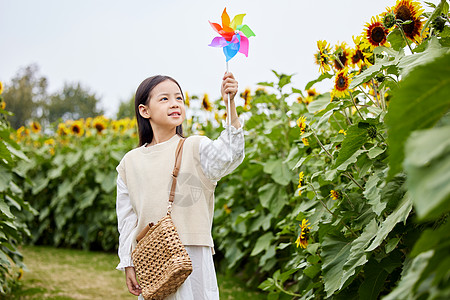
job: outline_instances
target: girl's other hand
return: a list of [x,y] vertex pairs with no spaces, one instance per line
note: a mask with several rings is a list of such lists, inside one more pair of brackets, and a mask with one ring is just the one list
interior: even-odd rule
[[126,282],[128,289],[130,293],[136,296],[138,296],[140,295],[142,291],[141,288],[138,283],[136,277],[135,268],[133,267],[126,267],[125,270]]
[[228,101],[227,103],[228,98],[227,94],[231,95],[230,96],[230,101],[233,101],[238,90],[238,83],[231,72],[226,72],[224,75],[221,88],[222,99],[224,100],[226,106],[228,105]]

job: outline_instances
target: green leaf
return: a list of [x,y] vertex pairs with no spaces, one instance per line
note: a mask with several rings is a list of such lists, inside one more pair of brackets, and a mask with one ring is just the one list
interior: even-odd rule
[[278,192],[278,188],[276,184],[272,183],[268,183],[258,189],[258,193],[261,205],[266,208],[269,209],[271,201],[275,198]]
[[400,238],[393,238],[389,240],[386,245],[385,250],[386,254],[387,254],[393,251],[396,247],[400,240]]
[[325,235],[322,245],[322,256],[323,260],[322,271],[323,279],[325,287],[325,291],[328,297],[329,297],[343,286],[345,282],[342,282],[341,278],[344,272],[343,267],[345,264],[350,253],[351,245],[350,241],[341,237],[334,236],[330,235]]
[[398,28],[396,28],[392,31],[391,31],[387,37],[387,40],[391,45],[394,50],[399,50],[403,49],[406,45],[406,43],[402,35],[402,34]]
[[432,61],[448,52],[448,48],[444,48],[440,45],[439,41],[436,37],[432,37],[429,42],[428,46],[426,50],[420,53],[403,57],[399,62],[398,66],[401,70],[400,76],[404,77],[409,74],[412,70],[421,65],[427,64],[432,62]]
[[341,278],[342,284],[355,273],[356,268],[364,265],[367,261],[367,255],[365,251],[372,239],[376,236],[378,229],[377,223],[375,219],[372,219],[370,223],[366,226],[360,236],[354,240],[351,244],[350,254],[348,258],[343,267],[345,271]]
[[79,209],[82,210],[83,210],[88,207],[91,207],[98,193],[98,188],[93,189],[95,190],[88,190],[80,196],[82,200],[79,203]]
[[319,264],[314,264],[304,269],[303,272],[305,275],[312,279],[320,272],[320,268],[321,269]]
[[370,260],[366,265],[364,269],[365,280],[359,287],[358,291],[359,299],[370,300],[374,300],[378,299],[378,295],[382,290],[384,286],[386,278],[387,278],[388,274],[384,269],[381,262],[380,264],[374,260]]
[[347,133],[342,144],[339,154],[334,165],[337,167],[340,165],[353,155],[356,151],[360,149],[362,145],[366,142],[368,138],[367,129],[368,128],[367,123],[363,122],[359,122],[358,124],[353,125],[348,128]]
[[405,156],[404,167],[407,174],[407,185],[408,189],[411,193],[412,198],[418,217],[423,220],[437,217],[444,214],[450,210],[450,140],[450,126],[443,127],[413,132],[407,141],[405,147]]
[[432,127],[450,107],[450,54],[448,54],[427,65],[418,67],[401,83],[401,87],[393,92],[393,97],[390,103],[388,114],[386,116],[386,124],[388,125],[389,163],[390,165],[389,178],[401,171],[401,165],[404,159],[404,143],[412,131]]
[[[447,1],[445,0],[441,0],[441,1],[436,7],[432,14],[427,20],[422,29],[420,34],[423,36],[424,31],[428,28],[430,24],[435,18],[441,14],[443,10],[444,4],[447,4],[447,8],[448,6]],[[448,8],[447,9],[448,11]]]
[[377,173],[372,174],[367,181],[363,194],[368,201],[368,203],[372,206],[372,210],[379,216],[386,206],[386,203],[380,201],[381,197],[381,193],[380,192],[381,190],[378,185],[379,182],[382,181],[382,174],[377,172]]
[[324,94],[319,95],[317,99],[310,103],[307,107],[308,112],[313,113],[320,111],[324,109],[331,103],[330,100],[330,94],[328,93],[324,93]]
[[431,229],[427,229],[422,233],[420,237],[415,244],[412,250],[410,256],[414,257],[424,252],[441,247],[446,244],[448,245],[450,238],[450,222],[446,222],[437,229],[435,230]]
[[361,74],[354,76],[349,86],[350,90],[355,88],[361,84],[366,82],[373,78],[377,74],[381,71],[393,66],[397,65],[400,59],[404,56],[404,52],[399,52],[398,56],[394,59],[391,60],[385,59],[378,61],[373,65],[369,67],[364,71]]
[[272,172],[272,179],[277,183],[283,186],[285,186],[291,181],[292,175],[292,174],[288,166],[280,161],[280,163],[276,164],[273,169]]
[[405,223],[407,219],[412,208],[412,203],[409,196],[407,192],[397,208],[387,217],[381,225],[379,230],[374,240],[366,250],[366,252],[373,251],[384,241],[388,234],[392,231],[396,224],[402,221]]
[[397,287],[389,294],[382,299],[385,300],[408,299],[412,299],[415,292],[415,287],[423,272],[427,266],[430,259],[433,255],[434,251],[431,250],[421,254],[412,260],[409,265],[405,266],[403,270],[401,279]]
[[269,248],[270,244],[274,237],[272,233],[273,232],[268,232],[263,235],[259,237],[250,255],[250,256],[254,256]]
[[323,73],[325,74],[321,74],[318,78],[307,83],[306,87],[305,85],[305,90],[307,90],[311,88],[314,84],[323,81],[325,79],[329,79],[333,77],[334,76],[328,73]]

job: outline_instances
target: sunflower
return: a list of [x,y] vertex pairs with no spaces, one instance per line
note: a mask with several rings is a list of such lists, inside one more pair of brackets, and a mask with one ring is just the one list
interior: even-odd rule
[[330,197],[334,200],[338,200],[341,196],[341,195],[340,191],[332,190],[330,192]]
[[305,133],[306,129],[306,117],[303,116],[301,117],[297,120],[297,124],[300,129],[300,133],[301,135]]
[[82,136],[84,134],[84,130],[83,123],[79,120],[75,121],[73,121],[70,126],[70,132],[75,135],[80,136]]
[[24,127],[25,126],[20,126],[22,127],[18,128],[16,133],[19,139],[20,139],[29,135],[30,131],[29,129]]
[[315,88],[311,88],[306,91],[308,95],[308,96],[312,96],[313,97],[318,95],[317,90],[316,92]]
[[44,143],[46,145],[55,145],[55,140],[52,138],[45,140]]
[[223,207],[226,213],[226,214],[230,214],[231,213],[231,209],[229,208],[227,204],[223,204],[225,205]]
[[355,48],[350,50],[350,64],[353,68],[354,67],[358,66],[360,70],[362,68],[367,56],[371,54],[368,53],[363,51],[364,50],[363,37],[362,35],[356,37],[354,36],[352,37],[355,45]]
[[24,272],[23,268],[20,268],[19,271],[18,275],[17,280],[21,280],[23,278]]
[[30,125],[30,127],[33,133],[39,133],[41,130],[41,126],[37,121],[33,121]]
[[335,46],[335,52],[333,60],[334,64],[334,68],[338,71],[339,71],[348,66],[350,61],[350,51],[347,47],[347,43],[343,42],[342,43]]
[[388,46],[387,40],[387,36],[389,32],[390,31],[386,28],[385,28],[381,21],[380,22],[379,16],[376,16],[371,18],[371,22],[370,23],[366,23],[366,27],[364,32],[363,33],[365,39],[364,43],[372,49],[378,46]]
[[331,62],[330,56],[331,54],[331,46],[327,41],[323,40],[324,41],[321,40],[317,41],[318,52],[314,55],[316,64],[319,65],[319,71],[323,74],[331,70],[330,66]]
[[204,109],[208,111],[212,111],[212,106],[210,100],[209,102],[209,98],[208,94],[205,93],[202,101],[202,105]]
[[408,24],[401,25],[401,29],[402,29],[406,37],[413,41],[417,43],[421,43],[421,38],[420,33],[422,29],[423,25],[421,18],[421,16],[424,11],[418,2],[414,2],[410,0],[397,0],[397,4],[393,7],[393,11],[397,20],[406,21],[412,21]]
[[[92,121],[92,127],[96,129],[98,133],[102,133],[103,130],[106,129],[107,125],[106,124],[106,120],[104,117],[98,116],[99,117],[95,117]],[[122,126],[125,128],[125,126],[124,122],[120,122],[120,120],[116,122],[115,123],[116,126],[114,126],[116,130],[114,131],[119,131]]]
[[298,190],[298,195],[301,196],[301,188],[303,183],[304,173],[302,170],[299,174],[298,186],[299,192]]
[[2,94],[4,89],[3,84],[0,80],[0,96]]
[[243,93],[240,94],[240,97],[244,99],[244,109],[249,110],[251,106],[250,107],[251,95],[251,90],[248,88],[246,88]]
[[310,233],[310,228],[311,230],[310,224],[309,224],[307,219],[303,219],[302,222],[303,223],[298,225],[301,227],[301,231],[299,236],[295,243],[296,243],[297,249],[300,245],[300,247],[306,249],[307,245],[308,245],[308,241]]
[[305,146],[309,146],[309,142],[307,138],[302,138],[302,141]]
[[3,111],[5,109],[6,105],[5,101],[0,100],[1,101],[0,103],[0,107]]
[[335,97],[341,98],[346,96],[350,94],[348,88],[350,84],[351,80],[351,75],[348,75],[348,69],[346,68],[337,73],[335,79],[335,83],[333,91],[331,93],[331,101]]
[[64,123],[60,123],[59,125],[58,123],[57,134],[60,136],[64,136],[68,135],[69,132],[68,129]]
[[340,129],[338,133],[340,134],[347,135],[346,131],[342,129],[341,130]]

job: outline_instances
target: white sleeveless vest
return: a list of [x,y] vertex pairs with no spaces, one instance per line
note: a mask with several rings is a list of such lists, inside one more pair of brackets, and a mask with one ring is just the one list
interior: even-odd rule
[[[175,159],[175,152],[180,136],[176,135],[166,142],[148,147],[143,146],[129,151],[123,158],[116,169],[127,186],[132,206],[138,218],[137,228],[133,232],[133,250],[136,244],[135,237],[150,222],[156,223],[160,218],[166,215]],[[181,165],[177,181],[176,192],[172,210],[172,218],[180,236],[181,242],[185,245],[214,246],[211,233],[214,208],[214,192],[216,184],[210,180],[204,175],[199,158],[199,144],[202,136],[191,136],[184,142]]]

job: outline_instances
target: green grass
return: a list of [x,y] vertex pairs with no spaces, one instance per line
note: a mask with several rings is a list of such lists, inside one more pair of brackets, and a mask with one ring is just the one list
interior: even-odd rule
[[[95,252],[39,246],[26,246],[20,250],[24,256],[24,261],[27,267],[20,282],[20,287],[7,299],[110,299],[137,299],[136,297],[128,293],[123,272],[115,270],[118,260],[117,255],[111,253]],[[264,299],[265,295],[257,291],[249,290],[238,278],[217,274],[221,299]]]

